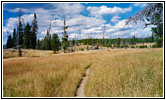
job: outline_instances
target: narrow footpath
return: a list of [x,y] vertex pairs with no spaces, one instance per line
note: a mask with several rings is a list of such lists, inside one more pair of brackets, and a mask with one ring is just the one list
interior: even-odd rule
[[85,76],[83,76],[81,81],[77,89],[76,93],[76,97],[85,97],[85,96],[84,92],[85,94],[84,89],[87,79],[90,69],[89,67],[87,70],[86,68]]

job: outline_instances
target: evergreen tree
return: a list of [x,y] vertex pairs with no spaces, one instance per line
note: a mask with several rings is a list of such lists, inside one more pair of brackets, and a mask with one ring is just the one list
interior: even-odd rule
[[47,45],[48,43],[47,48],[49,50],[51,50],[51,36],[47,30],[47,40],[48,38]]
[[41,48],[41,42],[38,38],[37,43],[37,49],[40,50]]
[[53,34],[51,41],[51,47],[54,52],[55,54],[57,50],[58,52],[60,49],[60,41],[57,34]]
[[[72,46],[75,46],[75,40],[73,38],[72,42]],[[86,44],[85,43],[85,45],[86,45]]]
[[43,50],[47,50],[47,42],[48,40],[46,36],[45,37],[43,41]]
[[120,43],[121,41],[119,37],[118,36],[117,43],[117,47],[119,48],[120,47]]
[[14,27],[13,34],[13,46],[16,47],[17,45],[17,36],[16,29]]
[[133,45],[137,44],[136,43],[135,35],[131,40],[131,44]]
[[47,29],[47,33],[44,39],[44,49],[47,50],[51,50],[51,36],[48,31]]
[[13,40],[11,35],[9,35],[7,41],[6,48],[12,48],[13,46]]
[[124,39],[123,39],[123,46],[124,48],[126,44],[126,40]]
[[37,27],[37,17],[35,13],[34,14],[34,19],[32,23],[32,28],[31,41],[31,48],[34,49],[36,48],[36,44],[37,34],[38,25]]
[[30,48],[31,34],[32,33],[31,31],[31,27],[28,22],[26,26],[25,25],[24,34],[24,48],[29,49]]

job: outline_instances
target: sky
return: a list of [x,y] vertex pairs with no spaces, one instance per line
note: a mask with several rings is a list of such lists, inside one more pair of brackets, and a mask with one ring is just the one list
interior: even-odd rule
[[[151,34],[151,26],[144,28],[144,24],[141,22],[137,22],[139,23],[135,25],[131,23],[131,24],[126,25],[125,23],[127,19],[128,18],[133,16],[147,6],[147,4],[143,3],[3,3],[3,44],[6,44],[7,39],[8,35],[13,33],[13,29],[17,27],[18,15],[19,8],[23,9],[22,10],[22,15],[24,26],[28,23],[27,22],[31,25],[34,18],[34,13],[38,14],[37,15],[37,20],[38,28],[37,37],[42,40],[45,36],[49,27],[50,21],[51,19],[51,34],[55,33],[58,34],[58,35],[60,39],[63,35],[62,36],[63,28],[62,30],[63,24],[63,15],[64,17],[65,15],[67,27],[68,25],[67,34],[69,35],[69,39],[74,39],[95,38],[103,38],[103,32],[105,38],[129,38],[135,36],[139,38],[144,37],[150,36]],[[104,30],[104,25],[105,27],[105,33]]]

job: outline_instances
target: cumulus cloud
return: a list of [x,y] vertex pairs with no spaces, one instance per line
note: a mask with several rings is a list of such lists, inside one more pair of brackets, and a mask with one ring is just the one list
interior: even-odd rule
[[138,7],[146,7],[148,5],[145,3],[136,3],[134,4],[133,5],[133,6]]
[[135,36],[138,37],[143,37],[150,36],[151,34],[151,27],[153,26],[149,26],[146,28],[144,28],[144,23],[138,22],[137,25],[130,24],[128,25],[124,24],[126,23],[126,20],[122,20],[120,21],[109,29],[107,30],[106,30],[110,37],[115,38],[119,37],[123,38],[127,38]]
[[54,4],[54,3],[50,5],[52,5],[56,8],[50,11],[52,11],[58,13],[59,11],[59,14],[63,14],[61,13],[66,14],[81,14],[79,13],[83,11],[85,7],[82,5],[78,3],[62,3],[56,4],[58,3]]
[[8,33],[12,33],[14,28],[15,26],[16,28],[17,22],[18,19],[16,18],[9,18],[6,22],[6,24],[3,28],[3,35],[6,35],[6,37]]
[[110,20],[113,22],[117,22],[121,19],[120,18],[119,16],[115,16]]
[[[85,16],[81,14],[85,9],[85,7],[79,3],[75,4],[64,4],[58,3],[60,4],[50,4],[48,5],[54,8],[50,9],[40,8],[29,9],[29,11],[24,9],[24,12],[29,12],[27,13],[29,14],[24,14],[22,17],[24,20],[25,25],[28,21],[30,25],[31,24],[34,16],[33,13],[37,13],[38,31],[38,38],[40,38],[40,39],[44,37],[49,27],[50,21],[51,20],[52,27],[51,28],[51,33],[57,33],[61,39],[62,36],[63,28],[62,29],[63,23],[62,13],[66,15],[66,23],[69,27],[67,30],[67,34],[69,34],[69,38],[71,39],[75,38],[79,39],[86,38],[103,38],[103,28],[105,23],[105,32],[104,34],[105,38],[125,37],[123,38],[134,36],[138,37],[145,36],[145,34],[151,34],[151,30],[150,27],[145,29],[143,29],[142,25],[140,22],[138,26],[134,25],[127,25],[126,27],[125,22],[127,20],[120,20],[121,18],[118,14],[123,13],[129,12],[133,9],[131,7],[125,8],[115,7],[117,6],[112,7],[102,6],[98,7],[92,6],[87,7],[87,10],[90,11],[91,16]],[[3,33],[7,33],[8,32],[12,33],[13,32],[13,28],[17,26],[16,25],[18,19],[15,17],[10,17],[6,22],[5,26],[3,28]],[[113,21],[115,25],[112,25],[102,18],[101,15],[111,14],[114,15],[111,20],[112,23]],[[17,8],[12,11],[12,12],[16,12]],[[30,10],[31,13],[29,13]]]
[[[63,4],[62,3],[58,4],[50,4],[48,5],[54,7],[53,9],[49,9],[39,8],[28,9],[22,8],[21,10],[26,13],[26,12],[30,13],[29,12],[32,14],[27,14],[22,15],[23,20],[24,18],[24,23],[25,25],[28,21],[31,25],[34,16],[33,13],[35,13],[37,14],[38,30],[39,35],[43,35],[47,33],[46,32],[49,26],[51,20],[52,25],[52,29],[51,32],[54,33],[60,33],[60,35],[62,31],[63,21],[63,20],[59,18],[62,17],[62,14],[67,15],[67,17],[72,17],[69,15],[79,15],[80,13],[84,8],[85,7],[78,3],[72,4],[67,3]],[[6,21],[6,25],[4,26],[3,31],[4,34],[8,32],[11,33],[12,33],[14,27],[16,27],[16,24],[18,20],[16,17],[11,17]],[[18,12],[20,8],[17,8],[13,9],[7,9],[8,11],[13,12]],[[71,25],[76,25],[78,23],[82,23],[80,22],[74,22],[74,20],[69,20],[69,23],[71,23]],[[84,17],[83,21],[85,19]],[[74,18],[69,18],[72,19]]]
[[92,7],[90,6],[86,8],[88,9],[86,10],[90,11],[91,16],[97,16],[98,17],[102,15],[109,14],[117,14],[124,13],[132,11],[132,7],[126,8],[122,8],[114,6],[115,7],[110,8],[106,6],[96,7]]
[[[17,8],[13,9],[7,9],[8,11],[18,13],[20,10],[20,8]],[[31,10],[27,9],[21,8],[21,11],[27,13],[31,12]]]

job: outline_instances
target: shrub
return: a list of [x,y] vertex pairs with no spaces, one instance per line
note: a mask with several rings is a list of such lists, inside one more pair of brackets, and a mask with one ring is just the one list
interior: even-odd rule
[[158,47],[162,47],[163,45],[163,39],[161,38],[157,38],[156,41]]
[[147,48],[147,45],[140,45],[139,48]]
[[125,48],[128,48],[128,45],[124,45]]
[[89,50],[89,46],[87,46],[87,50]]
[[158,48],[158,46],[159,45],[156,44],[152,45],[152,48]]
[[84,51],[84,48],[81,48],[81,51]]
[[135,46],[131,46],[131,48],[135,48]]
[[107,46],[110,47],[112,47],[112,45]]

